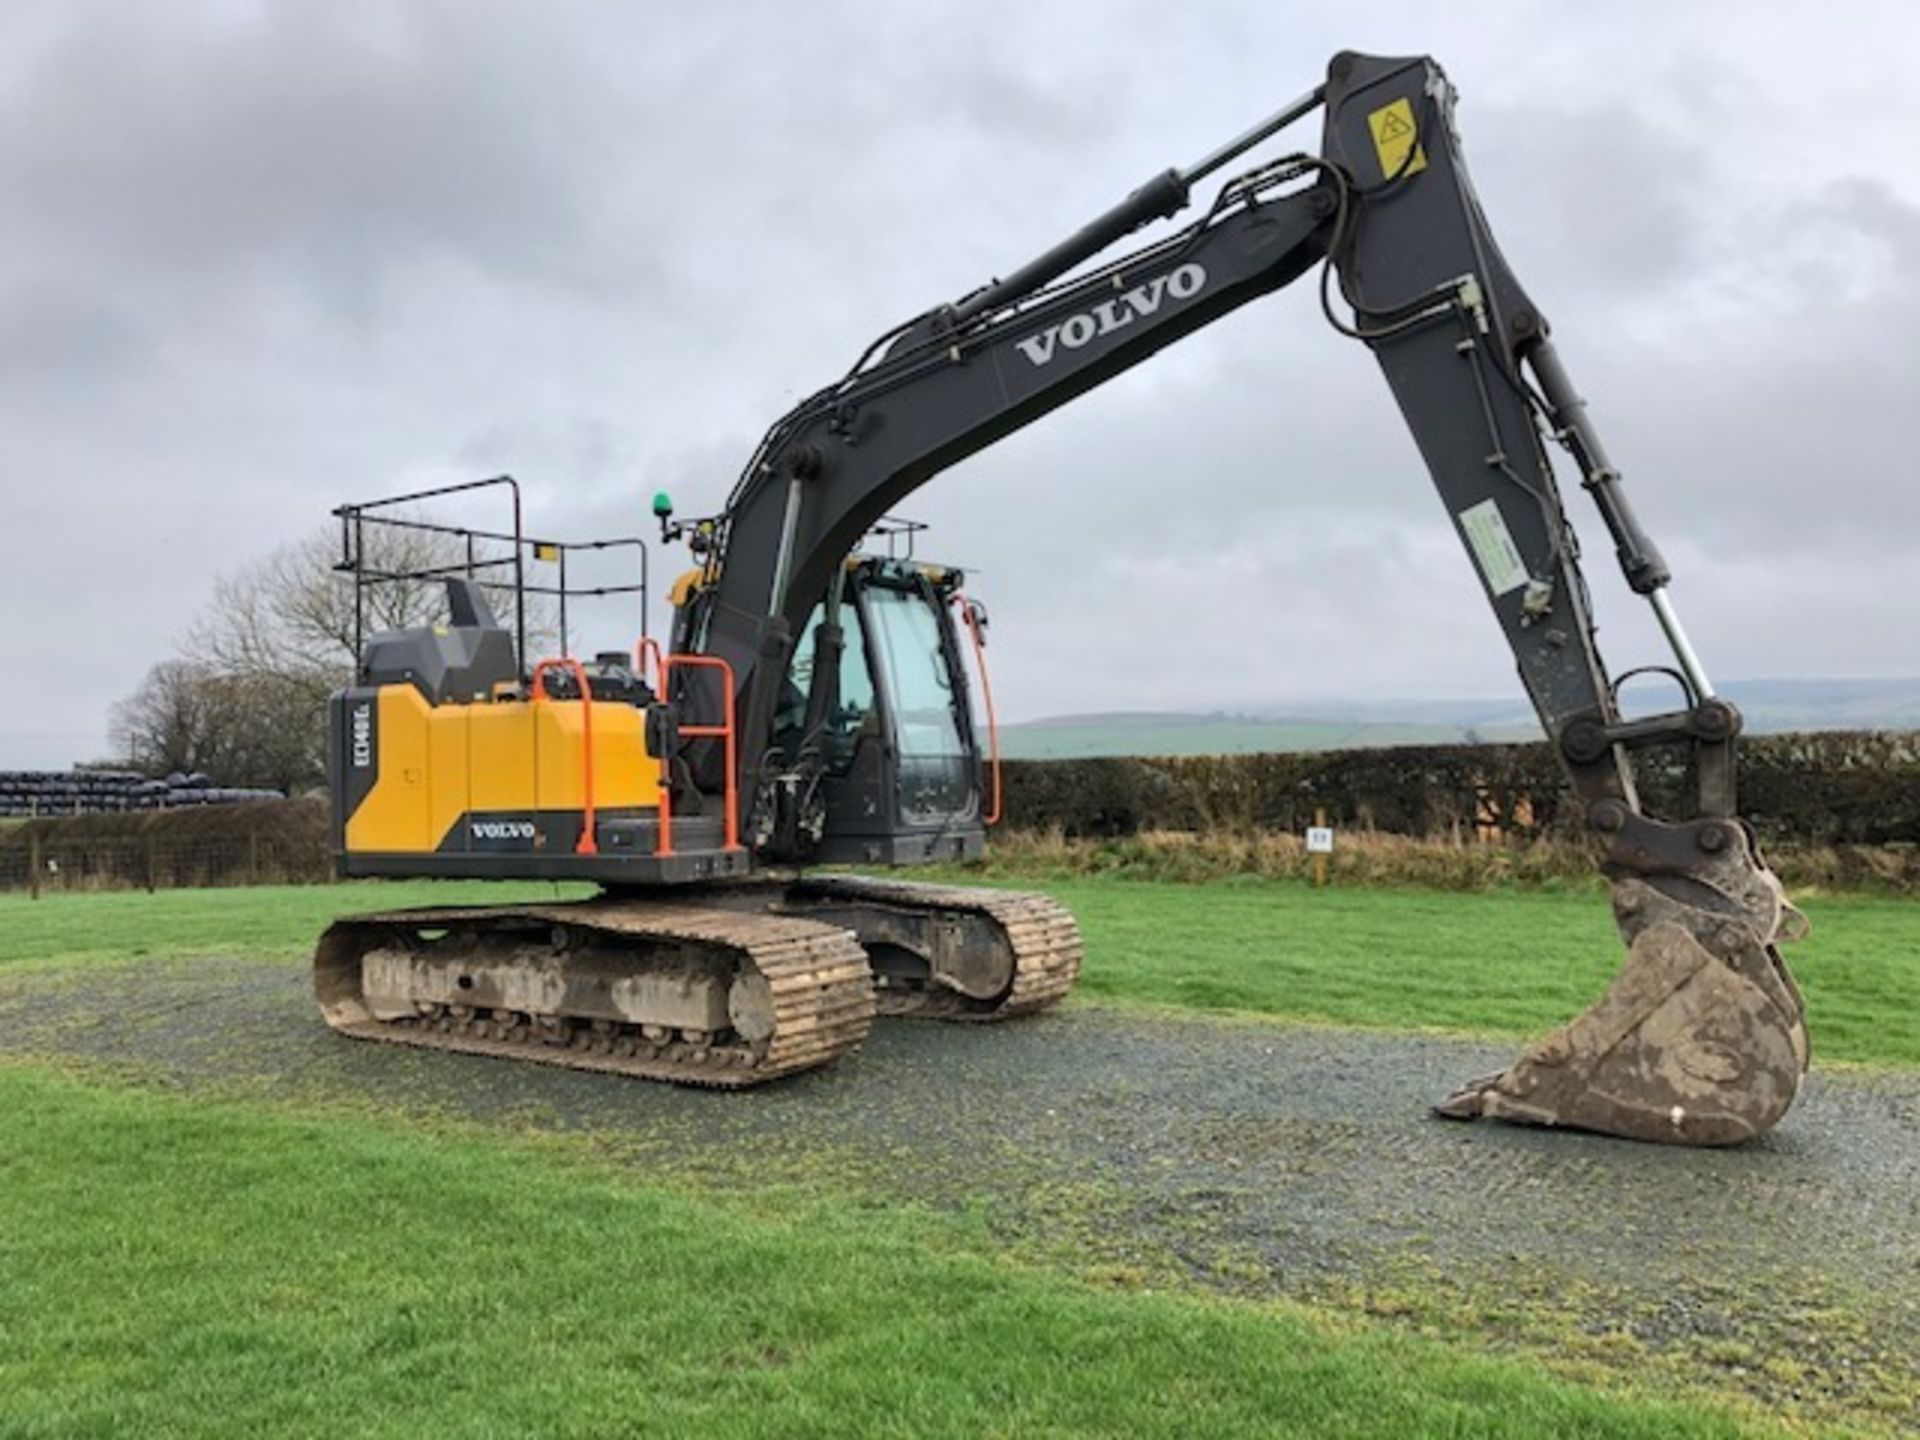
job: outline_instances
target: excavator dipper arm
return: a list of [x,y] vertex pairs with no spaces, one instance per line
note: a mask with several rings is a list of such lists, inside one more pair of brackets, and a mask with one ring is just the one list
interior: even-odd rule
[[[1790,1105],[1808,1055],[1800,999],[1774,945],[1799,923],[1735,811],[1733,752],[1739,713],[1715,694],[1667,598],[1668,568],[1630,511],[1621,483],[1549,338],[1548,324],[1506,267],[1471,188],[1453,128],[1451,87],[1432,60],[1337,55],[1323,86],[1186,171],[1169,171],[1022,270],[884,335],[845,378],[804,401],[767,433],[722,515],[688,636],[733,666],[746,735],[766,735],[795,632],[867,527],[935,474],[1235,309],[1319,267],[1323,305],[1333,326],[1373,349],[1517,661],[1520,677],[1565,767],[1601,853],[1629,958],[1604,998],[1501,1074],[1469,1085],[1437,1107],[1452,1117],[1489,1116],[1680,1143],[1727,1144],[1767,1130]],[[1649,599],[1673,647],[1687,706],[1671,714],[1624,721],[1598,651],[1576,544],[1545,448],[1550,440],[1567,449],[1606,526],[1631,589]],[[1140,225],[1184,206],[1191,183],[1321,104],[1326,109],[1322,154],[1291,156],[1229,180],[1203,218],[1166,239],[1066,282],[1058,280]],[[1629,754],[1651,744],[1689,746],[1699,792],[1693,815],[1668,821],[1642,814]],[[766,806],[769,757],[749,744],[741,758],[741,792]]]
[[[1442,1113],[1567,1124],[1649,1139],[1709,1144],[1734,1142],[1768,1129],[1790,1105],[1808,1057],[1801,1002],[1774,944],[1800,924],[1734,811],[1733,751],[1739,712],[1715,695],[1665,593],[1671,574],[1630,510],[1621,482],[1550,340],[1547,322],[1507,269],[1469,182],[1452,123],[1453,90],[1433,61],[1340,55],[1329,70],[1323,155],[1342,180],[1331,266],[1350,322],[1329,316],[1373,348],[1518,662],[1519,673],[1598,840],[1629,958],[1606,997],[1503,1074],[1469,1086],[1442,1104]],[[1601,513],[1629,587],[1653,603],[1690,704],[1674,714],[1624,722],[1597,648],[1577,549],[1544,447],[1548,438],[1565,446]],[[1628,750],[1661,743],[1689,746],[1698,793],[1691,818],[1662,822],[1640,812]]]

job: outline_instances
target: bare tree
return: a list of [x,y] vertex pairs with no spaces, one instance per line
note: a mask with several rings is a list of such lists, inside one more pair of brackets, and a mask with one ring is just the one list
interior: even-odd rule
[[136,691],[112,706],[109,724],[112,746],[131,766],[153,773],[193,770],[202,757],[208,726],[203,685],[207,672],[190,662],[176,659],[152,665]]
[[113,707],[110,727],[115,747],[133,767],[151,774],[204,772],[226,784],[269,787],[294,792],[315,784],[324,776],[325,688],[279,676],[224,674],[203,663],[177,659],[154,665],[137,689]]
[[[211,603],[190,633],[185,648],[190,656],[228,674],[347,675],[356,661],[354,591],[351,577],[334,569],[340,554],[337,532],[324,528],[218,580]],[[465,564],[466,549],[457,536],[380,527],[367,531],[362,562],[370,573],[399,577],[454,571]],[[430,578],[370,581],[362,587],[365,633],[419,626],[442,618],[444,587]]]

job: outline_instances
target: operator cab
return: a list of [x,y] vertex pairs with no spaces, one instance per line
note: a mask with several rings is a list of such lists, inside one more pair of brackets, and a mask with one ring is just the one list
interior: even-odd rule
[[[805,772],[817,765],[819,777],[809,830],[816,833],[808,858],[819,862],[892,863],[976,856],[983,846],[981,751],[976,736],[955,608],[963,574],[950,568],[878,556],[855,556],[848,561],[833,593],[816,606],[798,635],[776,724],[775,743],[785,764]],[[830,617],[838,618],[839,644],[832,642]]]

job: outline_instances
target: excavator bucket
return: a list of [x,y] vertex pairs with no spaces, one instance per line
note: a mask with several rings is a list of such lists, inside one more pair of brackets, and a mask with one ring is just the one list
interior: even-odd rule
[[[1634,933],[1625,963],[1607,992],[1590,1009],[1547,1037],[1506,1071],[1468,1084],[1434,1108],[1443,1117],[1466,1119],[1481,1117],[1586,1130],[1646,1141],[1701,1146],[1733,1145],[1767,1131],[1790,1108],[1808,1055],[1801,996],[1768,936],[1732,919],[1708,930],[1705,940],[1675,918],[1661,918]],[[1615,898],[1623,919],[1641,908],[1641,896],[1631,893]],[[1780,930],[1799,923],[1798,912],[1782,905]]]

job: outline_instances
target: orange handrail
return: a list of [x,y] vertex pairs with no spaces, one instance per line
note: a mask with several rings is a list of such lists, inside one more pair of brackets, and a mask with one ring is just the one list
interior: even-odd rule
[[993,799],[991,812],[982,819],[986,826],[996,825],[1001,820],[1003,793],[1001,760],[996,717],[984,644],[977,619],[964,594],[956,591],[952,600],[960,609],[970,635],[977,668],[980,676],[982,695],[988,723]]
[[[672,843],[672,788],[671,757],[664,755],[660,758],[657,809],[658,827],[656,855],[669,856],[674,853]],[[652,636],[643,636],[635,646],[636,665],[641,681],[646,682],[648,671],[648,658],[652,658],[655,677],[654,692],[658,701],[665,702],[667,698],[667,663],[659,642]]]
[[688,653],[666,656],[668,667],[691,666],[717,669],[721,675],[724,696],[722,721],[719,725],[679,726],[679,735],[700,738],[723,738],[725,766],[725,810],[724,821],[725,849],[739,850],[737,790],[737,748],[736,741],[734,673],[729,663],[719,657]]
[[636,645],[636,665],[641,682],[646,682],[648,673],[647,660],[650,655],[654,662],[654,669],[659,681],[654,687],[658,699],[665,701],[665,663],[661,647],[657,639],[651,636],[643,636]]
[[571,672],[577,685],[582,706],[582,736],[583,829],[575,853],[586,855],[597,855],[593,768],[592,725],[593,702],[585,671],[580,661],[567,657],[540,660],[534,668],[531,685],[531,699],[537,703],[550,700],[545,685],[545,675],[550,669],[563,668]]
[[[723,685],[723,719],[718,725],[679,725],[680,737],[724,739],[725,772],[724,809],[724,846],[727,851],[740,850],[737,785],[737,751],[734,673],[729,663],[718,657],[689,653],[663,653],[656,640],[646,636],[636,647],[636,665],[643,680],[646,676],[648,656],[652,657],[660,681],[655,692],[663,702],[667,699],[670,674],[676,666],[690,666],[718,669]],[[662,757],[663,766],[659,812],[659,838],[655,853],[664,857],[673,855],[670,757]]]

